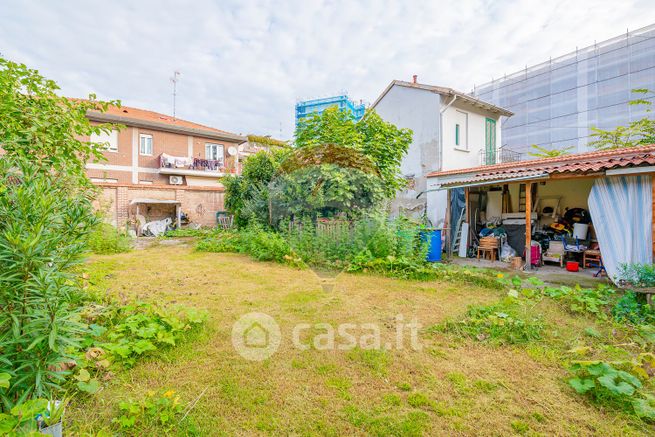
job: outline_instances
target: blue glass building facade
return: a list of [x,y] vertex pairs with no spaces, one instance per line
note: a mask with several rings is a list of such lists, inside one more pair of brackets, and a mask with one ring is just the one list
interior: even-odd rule
[[[573,146],[573,152],[584,152],[589,150],[587,146],[591,133],[591,127],[611,129],[648,115],[645,106],[629,105],[630,101],[645,96],[632,93],[633,89],[646,88],[655,91],[655,24],[591,46],[590,46],[476,87],[472,94],[476,97],[512,111],[516,114],[502,123],[502,146],[526,155],[532,144],[559,149]],[[644,97],[653,102],[655,96],[652,92]]]
[[295,115],[296,125],[303,118],[316,113],[320,114],[326,109],[332,107],[337,107],[342,110],[347,111],[352,114],[352,115],[355,120],[359,120],[364,116],[366,107],[364,103],[355,104],[346,94],[338,96],[302,101],[297,103],[295,109]]

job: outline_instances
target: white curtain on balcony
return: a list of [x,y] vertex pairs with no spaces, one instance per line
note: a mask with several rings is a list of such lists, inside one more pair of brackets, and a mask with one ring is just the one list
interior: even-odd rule
[[622,176],[600,178],[595,181],[588,199],[589,210],[600,248],[604,264],[609,277],[615,280],[621,264],[649,264],[653,262],[652,251],[652,186],[651,177],[646,175]]

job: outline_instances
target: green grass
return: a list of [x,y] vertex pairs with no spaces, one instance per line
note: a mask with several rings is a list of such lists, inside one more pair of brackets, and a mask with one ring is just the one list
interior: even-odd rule
[[[149,391],[175,389],[183,403],[198,402],[176,429],[177,435],[377,435],[381,436],[462,435],[648,435],[652,428],[628,416],[592,405],[566,385],[567,372],[562,363],[567,358],[566,351],[583,341],[594,346],[594,353],[617,354],[596,346],[612,338],[613,328],[584,316],[574,316],[554,302],[544,300],[529,310],[542,316],[546,333],[524,344],[500,344],[427,328],[451,320],[461,320],[470,305],[487,306],[497,303],[505,293],[479,284],[442,281],[406,281],[368,275],[340,274],[333,292],[324,292],[312,270],[299,270],[278,264],[257,262],[244,255],[196,252],[189,248],[161,246],[141,251],[95,257],[87,266],[92,288],[128,301],[134,299],[177,303],[210,311],[206,329],[176,347],[138,362],[133,369],[119,373],[94,397],[78,398],[66,414],[67,435],[94,435],[101,429],[109,430],[121,399],[137,399]],[[373,323],[379,326],[382,343],[395,344],[394,320],[397,314],[420,321],[421,350],[404,349],[372,350],[361,347],[349,350],[299,350],[292,346],[291,334],[297,323],[360,324]],[[254,311],[270,314],[278,323],[284,340],[276,354],[261,362],[246,361],[234,351],[231,341],[232,325],[241,315]],[[590,326],[601,338],[584,334]],[[312,328],[304,334],[313,335],[323,331]],[[139,435],[157,434],[156,430],[146,430]]]

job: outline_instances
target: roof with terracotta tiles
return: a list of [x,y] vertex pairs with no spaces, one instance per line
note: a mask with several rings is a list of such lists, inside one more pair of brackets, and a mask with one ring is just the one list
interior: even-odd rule
[[106,112],[90,111],[88,115],[92,118],[104,119],[107,118],[115,118],[120,119],[120,122],[126,125],[130,125],[134,121],[139,121],[154,124],[160,126],[165,129],[166,127],[175,128],[182,128],[228,136],[246,140],[246,138],[240,135],[197,123],[185,120],[160,113],[148,110],[125,106],[110,106]]
[[539,174],[568,173],[584,173],[597,172],[615,168],[645,165],[655,165],[655,145],[647,145],[638,147],[600,151],[527,161],[520,161],[453,170],[432,172],[426,175],[430,178],[445,178],[450,179],[457,176],[466,177],[470,180],[482,181],[506,178],[533,176]]

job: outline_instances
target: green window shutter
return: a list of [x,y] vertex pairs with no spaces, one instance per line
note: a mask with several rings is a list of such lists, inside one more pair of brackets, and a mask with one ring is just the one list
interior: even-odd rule
[[486,118],[485,125],[485,142],[486,160],[486,164],[496,164],[496,121],[490,118]]
[[458,146],[460,145],[460,126],[461,125],[457,124],[455,126],[455,145]]

